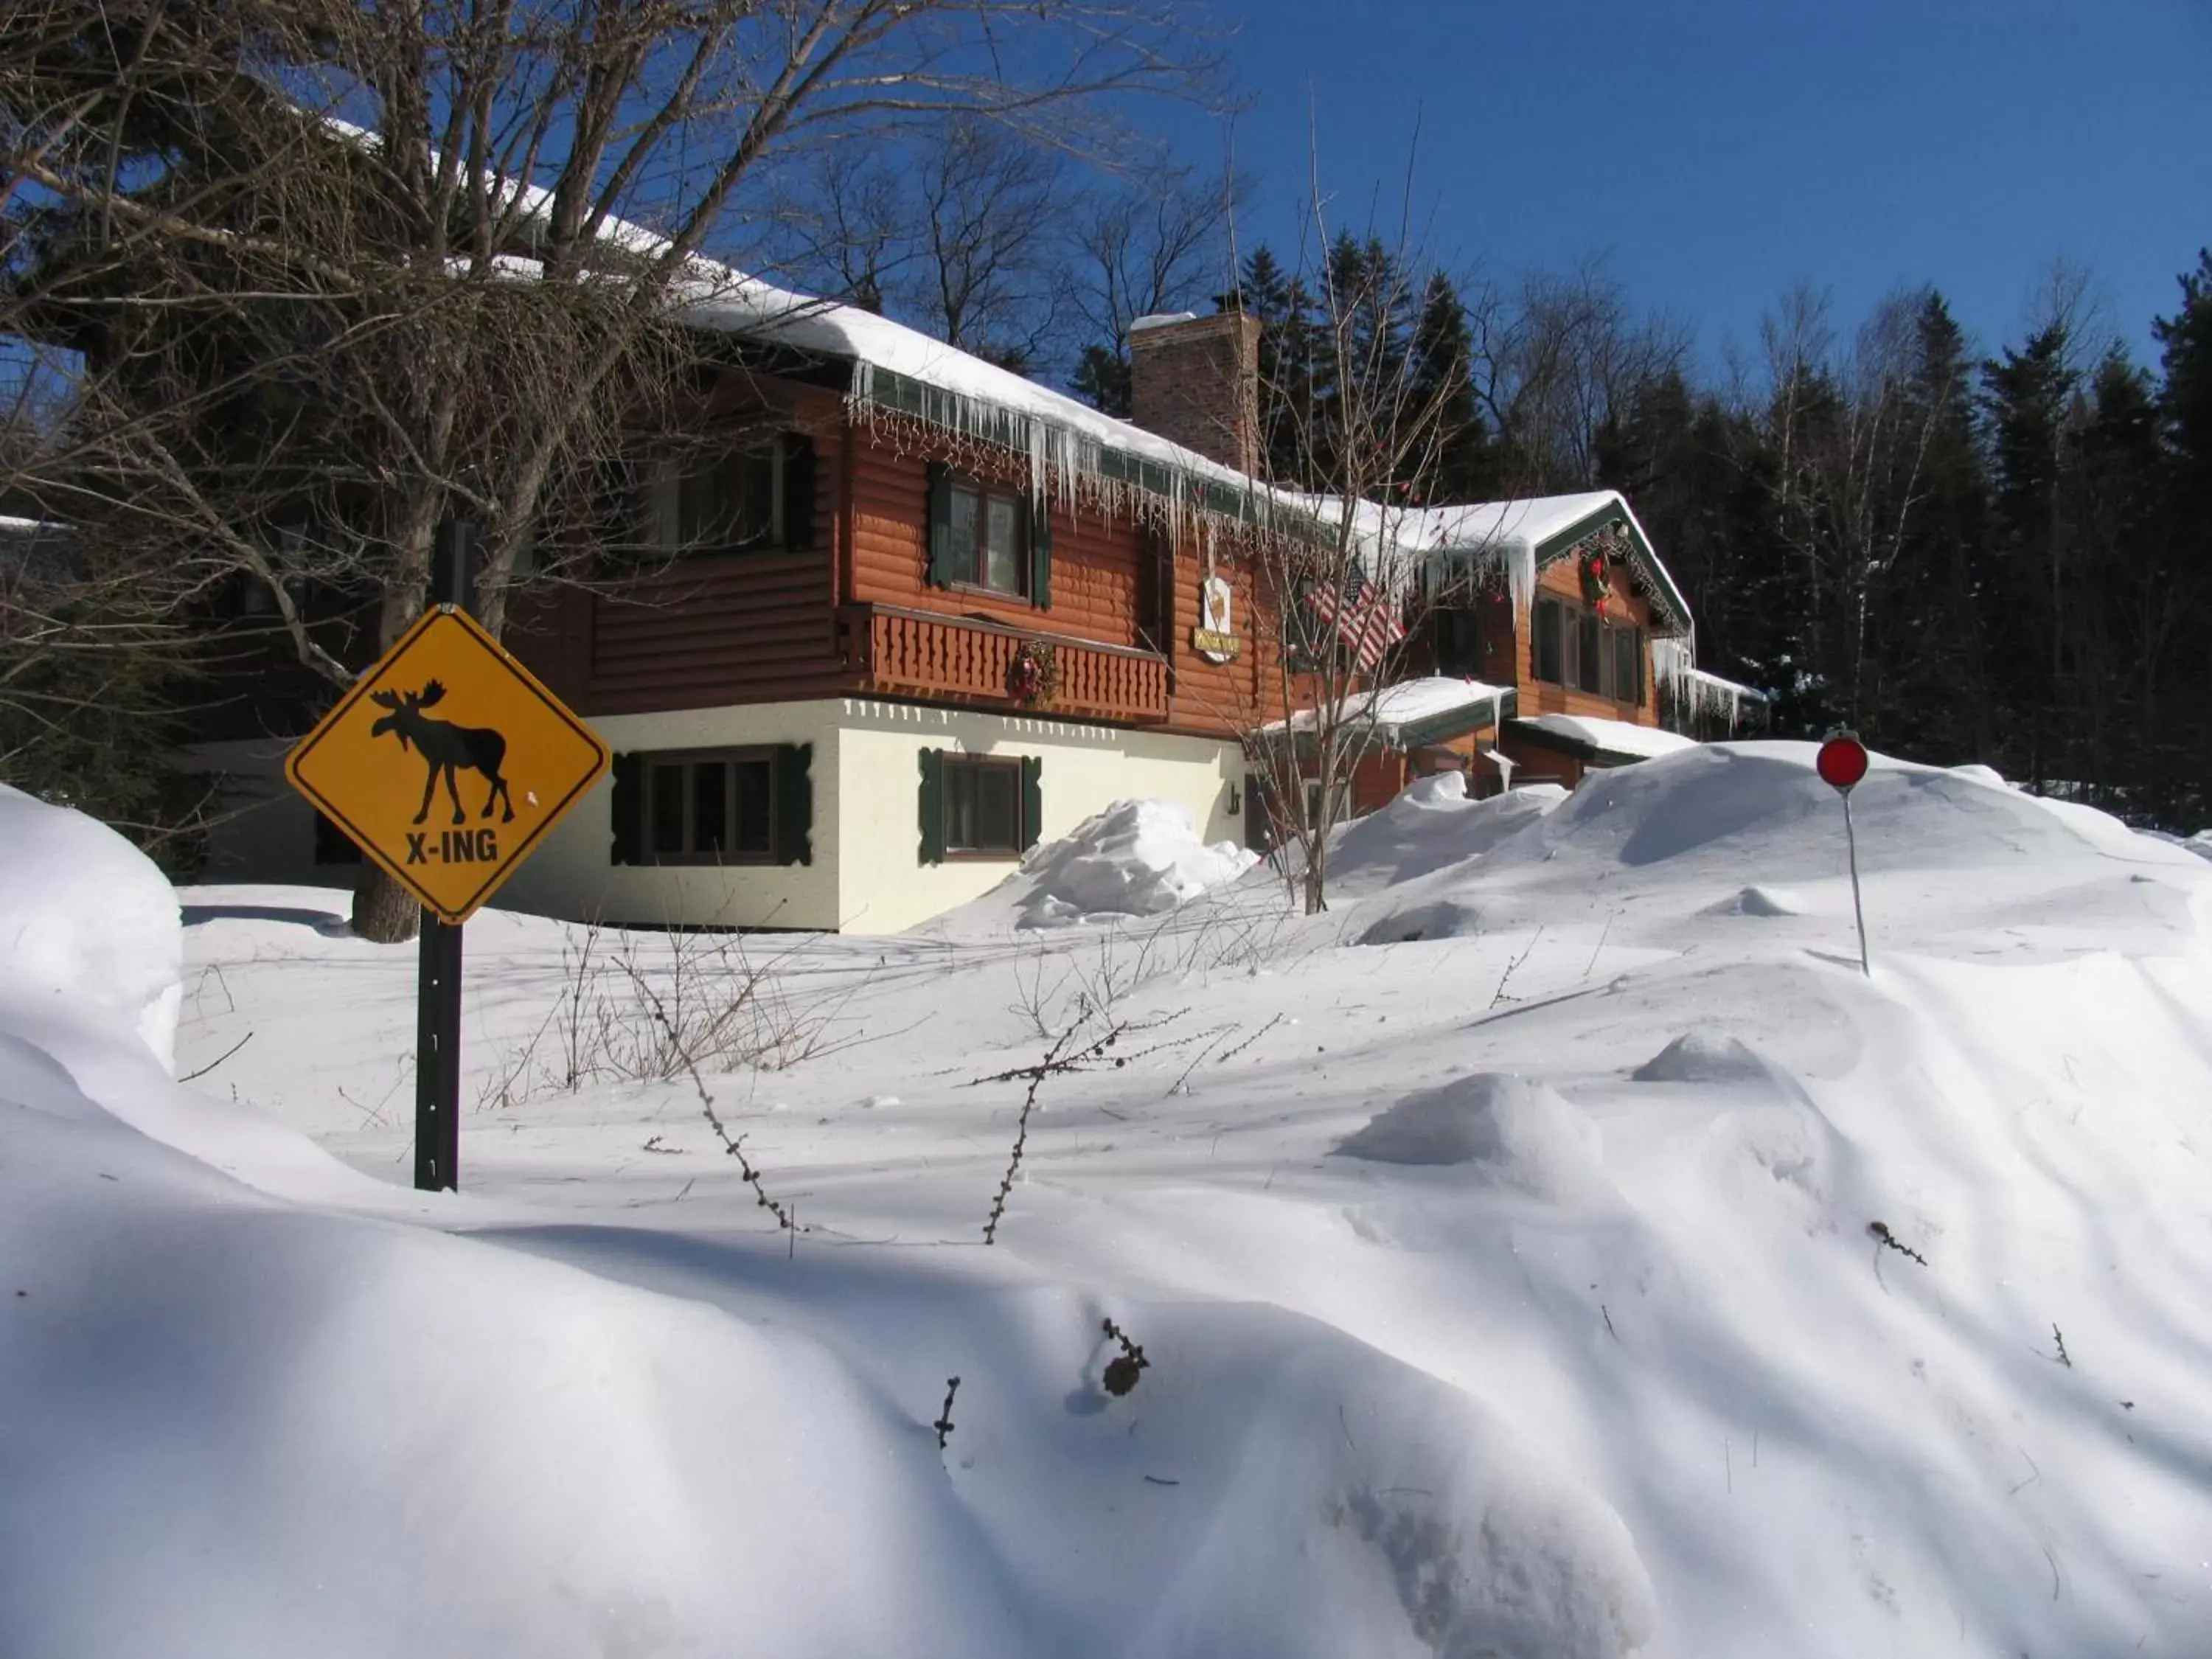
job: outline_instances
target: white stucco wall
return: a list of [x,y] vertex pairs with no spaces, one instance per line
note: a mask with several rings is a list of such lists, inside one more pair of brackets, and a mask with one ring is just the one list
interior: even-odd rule
[[919,862],[919,755],[924,749],[1042,759],[1042,839],[1056,839],[1116,799],[1146,796],[1184,803],[1206,840],[1241,839],[1243,820],[1227,814],[1232,784],[1241,791],[1244,766],[1238,745],[1028,716],[855,701],[842,702],[837,761],[841,845],[840,921],[848,931],[871,933],[900,931],[981,895],[1014,871],[1018,860],[959,860],[927,866]]
[[[596,718],[590,724],[615,752],[811,743],[812,863],[802,866],[614,866],[611,861],[612,784],[604,781],[549,834],[492,900],[501,908],[628,924],[837,929],[869,934],[902,931],[988,891],[1017,868],[1016,859],[920,863],[918,755],[926,749],[1042,760],[1042,839],[1058,838],[1116,799],[1147,796],[1185,804],[1207,841],[1243,839],[1243,821],[1227,809],[1245,771],[1237,744],[1036,717],[846,699]],[[313,814],[281,777],[283,741],[201,746],[194,761],[220,766],[239,779],[241,798],[261,802],[222,827],[215,839],[210,878],[351,884],[352,868],[313,865]]]
[[615,866],[611,863],[612,785],[605,781],[556,827],[494,898],[501,908],[629,924],[835,929],[841,915],[838,886],[840,808],[836,761],[838,702],[817,701],[591,719],[589,725],[615,753],[811,743],[814,817],[811,865],[714,867],[694,866]]

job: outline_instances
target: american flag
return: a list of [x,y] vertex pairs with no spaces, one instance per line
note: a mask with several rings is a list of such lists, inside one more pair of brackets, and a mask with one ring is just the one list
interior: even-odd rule
[[1319,583],[1308,589],[1307,602],[1326,623],[1329,624],[1351,650],[1361,672],[1373,672],[1388,650],[1406,638],[1406,630],[1389,601],[1355,568],[1342,585]]

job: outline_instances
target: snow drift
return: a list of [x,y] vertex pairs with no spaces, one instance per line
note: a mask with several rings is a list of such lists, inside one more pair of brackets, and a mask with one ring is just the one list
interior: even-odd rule
[[176,894],[159,870],[114,831],[75,811],[47,805],[4,785],[0,787],[0,990],[78,1019],[88,1010],[126,1023],[165,1066],[171,1065],[180,1000],[181,924]]
[[1030,849],[1018,872],[990,894],[946,918],[940,931],[959,932],[1010,920],[1017,928],[1033,930],[1160,915],[1241,877],[1259,862],[1257,855],[1229,841],[1208,845],[1200,841],[1190,810],[1178,802],[1139,799],[1116,801],[1061,838]]
[[[1859,972],[1838,810],[1800,744],[1720,744],[1589,779],[1572,795],[1468,803],[1439,781],[1346,833],[1343,902],[1309,920],[1257,878],[1144,928],[1006,937],[1037,868],[1005,887],[993,937],[780,941],[773,968],[781,1006],[835,1018],[819,1059],[699,1079],[804,1232],[777,1230],[705,1121],[690,1078],[502,1095],[517,1056],[556,1038],[579,935],[524,917],[471,922],[461,1195],[404,1190],[413,960],[317,927],[326,896],[223,889],[191,896],[186,1001],[180,1060],[299,1127],[248,1133],[224,1101],[174,1085],[118,1013],[64,1028],[15,999],[0,1022],[0,1652],[447,1652],[1139,1656],[1850,1659],[1867,1653],[2204,1656],[2212,1619],[2212,1314],[2203,1148],[2212,1140],[2212,868],[2194,854],[1978,777],[1881,762],[1856,797],[1875,972]],[[1079,993],[1128,1032],[1091,1071],[1029,1077]],[[1109,1320],[1148,1358],[1133,1392],[1108,1392]],[[667,973],[678,942],[630,939],[637,971]],[[1419,913],[1465,925],[1363,946]],[[1006,1205],[997,1245],[975,1243],[994,1194]],[[1168,950],[1180,929],[1234,951]]]

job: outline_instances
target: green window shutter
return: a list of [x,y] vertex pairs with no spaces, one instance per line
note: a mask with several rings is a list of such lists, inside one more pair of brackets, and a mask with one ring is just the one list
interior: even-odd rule
[[641,757],[635,753],[617,753],[612,757],[611,839],[610,863],[617,866],[641,863],[642,830]]
[[951,568],[951,492],[950,471],[943,464],[932,462],[927,468],[928,484],[929,538],[928,580],[938,586],[950,586],[955,576]]
[[802,433],[787,432],[781,434],[781,483],[784,547],[793,552],[811,551],[814,548],[815,486],[816,452],[811,438]]
[[1049,501],[1031,495],[1029,515],[1030,550],[1031,562],[1030,595],[1033,604],[1040,609],[1050,609],[1052,539]]
[[919,825],[920,831],[919,863],[925,865],[942,864],[945,857],[944,832],[944,750],[925,750],[920,752]]
[[775,751],[775,857],[778,864],[811,866],[812,860],[813,793],[810,770],[813,748],[812,744],[780,745]]
[[1039,842],[1042,817],[1042,758],[1024,757],[1021,761],[1022,786],[1023,848],[1025,852]]

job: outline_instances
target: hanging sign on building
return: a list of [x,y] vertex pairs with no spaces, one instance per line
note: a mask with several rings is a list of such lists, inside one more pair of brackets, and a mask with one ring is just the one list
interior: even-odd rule
[[609,769],[606,745],[475,622],[452,605],[428,611],[285,758],[288,780],[428,909],[447,923],[459,924],[477,910]]
[[1229,662],[1239,653],[1241,643],[1234,635],[1231,606],[1232,598],[1230,582],[1218,575],[1208,575],[1200,586],[1200,624],[1191,633],[1192,647],[1205,659],[1218,664]]

